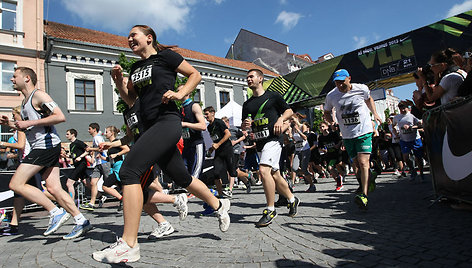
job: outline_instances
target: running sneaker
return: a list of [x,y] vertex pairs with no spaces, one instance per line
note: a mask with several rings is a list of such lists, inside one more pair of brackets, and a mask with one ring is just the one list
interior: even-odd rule
[[0,229],[0,236],[8,236],[17,235],[19,234],[18,230],[18,226],[14,226],[14,225],[7,224],[7,225]]
[[80,224],[75,225],[71,232],[63,237],[64,240],[68,240],[76,238],[84,234],[90,230],[92,229],[92,225],[90,224],[89,220],[86,220],[84,223],[79,225]]
[[316,187],[313,183],[313,185],[308,186],[310,187],[304,192],[310,193],[312,193],[316,192]]
[[248,193],[248,194],[252,191],[251,184],[250,180],[248,179],[247,183],[245,183],[246,189],[246,193]]
[[368,197],[365,195],[363,194],[359,194],[355,196],[355,201],[357,205],[358,205],[360,209],[362,209],[366,210],[368,206]]
[[6,210],[4,209],[0,209],[0,222],[2,222],[6,217]]
[[232,198],[232,194],[233,195],[231,190],[225,190],[222,192],[223,196],[223,197],[228,198]]
[[79,207],[80,208],[85,210],[94,211],[95,207],[95,206],[90,203],[89,204],[88,202],[84,204]]
[[166,235],[168,235],[174,232],[175,231],[171,224],[167,221],[163,223],[159,223],[157,228],[154,229],[148,237],[149,240],[155,240]]
[[129,247],[125,241],[120,238],[115,243],[104,249],[100,251],[94,252],[92,255],[95,260],[100,262],[109,263],[118,263],[135,262],[140,259],[140,248],[138,243],[134,248]]
[[107,199],[107,196],[103,195],[102,196],[99,200],[99,204],[98,207],[101,208],[103,207],[103,205]]
[[175,197],[176,201],[174,202],[173,206],[177,208],[179,214],[179,218],[180,220],[184,220],[187,216],[188,212],[188,208],[187,204],[188,202],[188,198],[186,193],[182,193],[176,196]]
[[335,179],[336,183],[336,187],[335,190],[338,191],[339,191],[342,186],[343,186],[342,177],[343,176],[338,175]]
[[286,198],[281,195],[279,195],[279,199],[274,203],[275,207],[283,207],[288,205],[288,202]]
[[375,191],[376,185],[376,181],[375,181],[377,176],[377,172],[373,170],[372,170],[370,175],[369,182],[368,192],[372,192]]
[[394,172],[394,176],[398,177],[402,175],[401,174],[398,169],[395,169]]
[[50,217],[49,222],[47,230],[42,234],[45,236],[55,232],[60,227],[69,219],[71,215],[68,213],[62,208],[61,207],[62,212],[56,215],[50,215]]
[[261,217],[257,223],[255,223],[256,227],[263,227],[267,226],[277,217],[277,213],[274,209],[274,211],[269,211],[268,209],[264,209],[262,217]]
[[292,203],[290,203],[286,206],[289,208],[289,212],[288,216],[293,217],[295,217],[297,215],[298,211],[298,207],[300,203],[300,202],[299,198],[295,197],[295,201]]
[[219,201],[221,202],[221,206],[216,212],[216,214],[218,218],[219,223],[219,227],[222,232],[226,232],[229,228],[230,222],[230,217],[228,213],[228,212],[230,209],[230,200],[228,199],[220,199]]
[[260,180],[259,179],[256,183],[256,186],[258,186],[262,185],[262,181]]
[[207,207],[205,207],[204,211],[200,212],[200,215],[203,216],[209,216],[213,215],[215,211],[214,209],[207,205]]
[[339,185],[341,186],[337,186],[335,190],[335,191],[339,192],[337,191],[342,191],[344,187],[343,185]]

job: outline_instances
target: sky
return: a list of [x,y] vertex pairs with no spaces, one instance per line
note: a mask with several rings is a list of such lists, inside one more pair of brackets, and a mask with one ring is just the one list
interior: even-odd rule
[[[472,9],[472,0],[398,0],[392,1],[360,0],[356,1],[344,0],[170,0],[44,0],[44,19],[52,21],[127,36],[131,26],[138,24],[150,25],[156,32],[160,43],[178,46],[216,56],[225,57],[228,50],[241,28],[251,31],[288,45],[292,54],[308,54],[314,59],[330,52],[338,56],[360,48],[427,25],[462,12]],[[394,89],[395,95],[401,99],[410,98],[415,86],[411,84]]]

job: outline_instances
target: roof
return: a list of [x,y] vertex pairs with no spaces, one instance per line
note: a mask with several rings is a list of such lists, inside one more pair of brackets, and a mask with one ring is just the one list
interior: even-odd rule
[[[74,26],[50,21],[44,21],[44,28],[47,36],[64,39],[111,46],[125,48],[129,48],[128,44],[127,37],[89,29]],[[223,58],[179,47],[171,48],[185,58],[188,58],[206,61],[247,70],[255,68],[262,70],[264,74],[270,75],[275,77],[279,76],[279,74],[263,68],[253,63],[249,62]]]

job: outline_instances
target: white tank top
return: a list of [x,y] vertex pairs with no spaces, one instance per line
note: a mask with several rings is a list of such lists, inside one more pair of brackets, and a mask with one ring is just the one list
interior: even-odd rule
[[[28,141],[25,141],[25,146],[23,150],[18,150],[18,158],[21,163],[22,161],[26,155],[28,155],[31,149]],[[15,131],[13,137],[16,142],[18,142],[18,131]]]
[[295,147],[296,151],[302,151],[306,150],[310,148],[308,143],[306,139],[305,141],[301,136],[296,130],[292,130],[292,135],[293,139],[295,142]]
[[[58,145],[61,141],[58,135],[54,126],[34,126],[25,130],[26,138],[30,145],[30,149],[47,149],[52,148]],[[32,104],[32,99],[37,89],[35,89],[28,98],[23,105],[21,112],[21,116],[24,121],[31,120],[35,120],[47,117],[47,115],[37,111]]]

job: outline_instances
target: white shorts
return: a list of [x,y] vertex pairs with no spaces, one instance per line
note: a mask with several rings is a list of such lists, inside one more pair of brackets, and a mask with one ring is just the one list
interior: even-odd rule
[[260,160],[260,165],[266,165],[271,167],[273,171],[275,171],[279,170],[279,162],[282,149],[282,148],[281,144],[277,141],[270,141],[265,144],[262,150],[262,152],[258,152],[258,153]]

